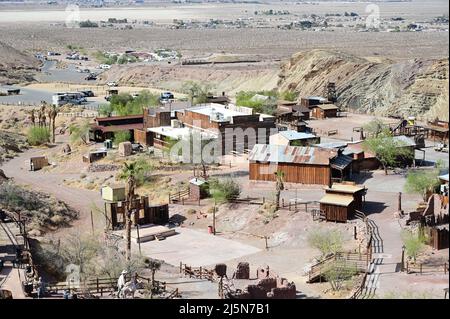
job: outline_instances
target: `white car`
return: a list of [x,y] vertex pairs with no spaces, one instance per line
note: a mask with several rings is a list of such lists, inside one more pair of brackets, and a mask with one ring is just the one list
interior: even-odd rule
[[111,65],[106,64],[103,64],[99,65],[99,68],[104,70],[109,69],[111,69]]
[[106,86],[112,87],[116,87],[119,85],[116,83],[117,82],[112,81],[105,83],[108,85]]

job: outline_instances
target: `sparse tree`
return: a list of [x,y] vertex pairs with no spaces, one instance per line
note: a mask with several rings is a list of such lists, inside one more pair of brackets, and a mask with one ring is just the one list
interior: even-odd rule
[[90,126],[89,121],[86,121],[79,125],[73,124],[69,126],[70,137],[71,143],[75,144],[80,142],[81,140],[84,144],[88,144],[89,140],[88,133],[89,135]]
[[337,229],[329,230],[321,229],[317,228],[309,232],[307,237],[308,245],[319,250],[322,254],[322,258],[331,253],[335,253],[342,250],[344,240],[341,232]]
[[154,259],[150,258],[146,258],[144,261],[146,268],[150,269],[151,273],[151,299],[153,296],[153,292],[154,294],[156,286],[155,283],[155,276],[156,272],[160,270],[162,265],[162,262],[159,260]]
[[357,268],[355,264],[351,262],[347,262],[346,260],[335,260],[326,266],[324,272],[324,276],[328,283],[329,282],[331,286],[334,291],[338,291],[343,288],[345,283],[358,273]]
[[363,142],[363,146],[364,150],[368,151],[374,154],[381,164],[382,165],[386,175],[388,174],[388,167],[395,167],[399,166],[402,162],[411,160],[414,156],[413,152],[401,142],[394,139],[390,134],[386,133],[379,133],[378,136],[369,138]]
[[440,184],[440,182],[438,178],[439,174],[439,169],[431,169],[433,170],[421,171],[416,171],[410,172],[407,176],[405,187],[405,191],[412,193],[417,193],[422,195],[424,201],[428,201],[429,197]]
[[424,248],[426,240],[425,236],[419,232],[420,233],[415,233],[411,231],[407,230],[404,230],[401,234],[402,240],[406,250],[407,255],[412,258],[415,263],[418,255]]
[[212,88],[213,87],[209,84],[204,83],[200,83],[193,81],[186,81],[182,86],[182,91],[187,94],[192,105],[197,104],[206,103],[209,93]]
[[389,132],[389,128],[387,126],[384,122],[377,118],[376,118],[363,126],[363,130],[367,133],[369,137],[378,137],[378,135],[384,132],[384,133],[388,133]]

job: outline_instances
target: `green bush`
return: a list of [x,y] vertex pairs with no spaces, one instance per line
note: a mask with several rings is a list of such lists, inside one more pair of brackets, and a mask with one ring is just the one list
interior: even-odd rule
[[221,203],[228,202],[239,197],[241,190],[240,185],[236,182],[230,179],[225,180],[211,179],[209,182],[209,191],[210,195],[214,198],[217,203]]
[[114,144],[117,145],[123,142],[130,141],[131,139],[131,135],[129,131],[119,131],[114,134]]
[[323,257],[331,253],[335,253],[342,250],[344,239],[343,241],[343,236],[341,232],[337,229],[331,230],[319,229],[315,229],[308,233],[307,237],[308,243],[311,247],[315,248],[321,251]]
[[41,145],[50,142],[50,138],[51,134],[49,128],[45,127],[34,126],[29,129],[27,136],[28,143],[31,145]]

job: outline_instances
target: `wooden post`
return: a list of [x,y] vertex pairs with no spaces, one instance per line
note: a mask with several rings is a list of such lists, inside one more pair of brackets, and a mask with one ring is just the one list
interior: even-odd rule
[[447,270],[447,263],[444,263],[444,273],[446,276]]
[[92,235],[94,235],[94,225],[93,214],[92,210],[90,211],[91,223],[92,231]]
[[268,245],[267,236],[264,236],[265,242],[265,249],[268,250]]
[[139,250],[140,255],[142,255],[141,250],[140,234],[139,231],[139,224],[136,224],[137,238]]
[[200,279],[202,279],[202,268],[200,265],[199,269]]
[[358,227],[354,226],[354,240],[357,240],[357,228]]
[[282,207],[284,207],[284,198],[282,198]]
[[182,272],[182,262],[180,262],[180,266],[179,271],[180,269],[180,275]]
[[97,276],[96,281],[97,294],[99,291],[99,279]]
[[403,244],[402,248],[402,252],[401,263],[401,270],[403,273],[404,269],[404,261],[405,251],[405,247]]
[[213,235],[216,235],[216,217],[215,215],[216,211],[216,207],[214,204],[213,211]]
[[420,274],[422,274],[422,262],[420,265]]

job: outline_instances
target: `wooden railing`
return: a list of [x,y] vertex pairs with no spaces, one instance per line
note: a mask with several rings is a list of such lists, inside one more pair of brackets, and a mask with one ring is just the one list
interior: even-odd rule
[[425,273],[433,273],[442,272],[446,275],[449,270],[449,264],[447,263],[435,265],[429,265],[421,263],[411,263],[407,261],[406,264],[406,270],[407,274],[414,273],[424,274]]
[[212,282],[216,281],[216,277],[215,272],[214,270],[209,270],[206,268],[199,266],[201,267],[195,267],[189,266],[180,262],[179,271],[180,269],[180,274],[187,276],[191,277],[189,278],[206,279]]
[[180,203],[180,201],[183,205],[185,199],[189,197],[190,193],[190,189],[188,187],[187,189],[179,191],[173,194],[169,193],[169,203]]
[[359,297],[363,295],[364,288],[365,289],[366,289],[365,287],[368,274],[368,272],[365,272],[361,283],[358,287],[354,292],[350,298],[351,299],[358,299]]

